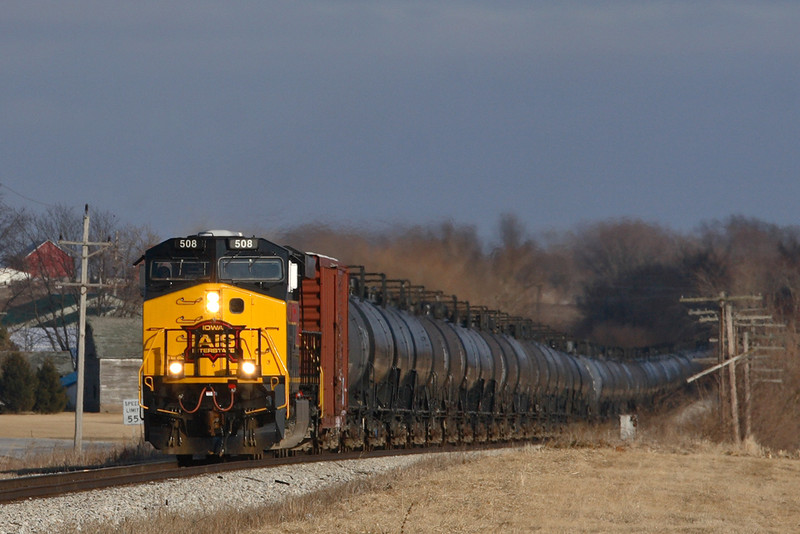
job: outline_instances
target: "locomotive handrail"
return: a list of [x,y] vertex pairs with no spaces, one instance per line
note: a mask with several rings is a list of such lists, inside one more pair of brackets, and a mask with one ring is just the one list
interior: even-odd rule
[[153,347],[147,348],[147,343],[153,341],[158,336],[160,332],[166,330],[163,328],[151,328],[147,331],[155,330],[156,332],[145,342],[145,346],[143,348],[144,354],[138,375],[138,397],[139,405],[141,408],[150,409],[142,403],[143,394],[142,396],[143,373],[145,365],[148,363],[148,358],[151,358]]
[[289,377],[289,373],[283,362],[280,354],[277,350],[273,341],[268,331],[271,327],[266,327],[258,331],[264,330],[261,334],[266,338],[269,350],[274,354],[275,359],[287,380],[284,388],[285,392],[285,404],[280,406],[276,406],[276,409],[281,409],[285,407],[287,411],[287,418],[290,414],[289,401],[289,386],[288,381]]
[[143,373],[145,362],[145,358],[143,358],[142,364],[140,367],[137,379],[138,379],[138,404],[140,408],[149,409],[148,407],[143,404],[143,395],[142,391],[143,379]]
[[181,305],[192,305],[200,303],[203,299],[201,297],[192,301],[188,301],[183,297],[179,297],[181,298],[177,299],[176,304]]
[[176,319],[176,323],[183,324],[194,324],[203,319],[202,315],[192,319],[187,319],[183,316],[181,316]]
[[[271,327],[266,327],[264,328],[258,328],[259,331],[263,330],[262,336],[266,337],[268,346],[268,350],[275,354],[276,360],[283,373],[288,376],[288,370],[283,363],[282,359],[280,354],[275,347],[274,341],[271,337],[267,331]],[[272,327],[274,329],[278,328]]]
[[[247,339],[241,338],[240,341],[243,354],[245,353],[250,354],[252,352],[250,348],[249,342]],[[226,354],[226,358],[230,358],[231,353],[229,350]],[[245,331],[253,331],[257,329],[250,328],[246,328]],[[228,348],[226,345],[226,349]]]

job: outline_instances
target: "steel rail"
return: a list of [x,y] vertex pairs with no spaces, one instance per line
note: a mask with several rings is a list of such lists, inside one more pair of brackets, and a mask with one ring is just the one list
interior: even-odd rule
[[60,473],[21,476],[13,478],[0,479],[0,505],[20,500],[56,497],[64,494],[127,485],[158,481],[174,478],[187,478],[207,474],[250,469],[266,468],[306,463],[374,458],[414,454],[425,454],[447,452],[464,452],[518,446],[521,442],[484,444],[480,447],[475,446],[453,445],[391,449],[380,449],[369,451],[350,451],[334,453],[308,454],[304,453],[280,458],[272,457],[256,460],[242,460],[212,463],[178,468],[173,461],[139,464],[127,466],[85,469]]

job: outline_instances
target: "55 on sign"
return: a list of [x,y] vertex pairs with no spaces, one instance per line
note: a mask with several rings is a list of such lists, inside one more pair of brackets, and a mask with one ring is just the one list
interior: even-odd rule
[[137,425],[142,423],[142,419],[138,399],[123,399],[123,420],[125,425]]

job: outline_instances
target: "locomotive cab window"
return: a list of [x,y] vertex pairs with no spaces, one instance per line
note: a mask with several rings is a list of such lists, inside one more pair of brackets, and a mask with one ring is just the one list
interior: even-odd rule
[[261,282],[277,282],[283,280],[283,264],[281,258],[258,258],[234,257],[221,259],[219,263],[219,278],[222,280],[227,280]]
[[208,275],[208,262],[195,260],[155,260],[151,264],[150,276],[152,280],[161,280],[165,281],[180,280],[192,280],[206,278]]

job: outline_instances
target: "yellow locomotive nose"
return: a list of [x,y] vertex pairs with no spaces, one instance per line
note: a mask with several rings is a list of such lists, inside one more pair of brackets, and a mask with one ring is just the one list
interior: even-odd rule
[[211,291],[206,294],[206,308],[208,312],[213,313],[217,313],[220,309],[220,298],[219,293],[215,291]]

